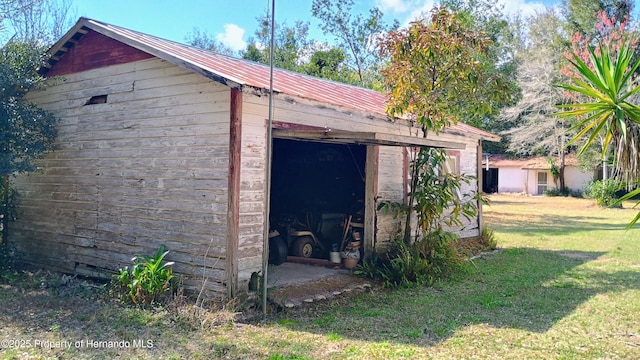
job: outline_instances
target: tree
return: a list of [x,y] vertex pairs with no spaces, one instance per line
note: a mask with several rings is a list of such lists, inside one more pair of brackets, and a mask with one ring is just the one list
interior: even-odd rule
[[[610,48],[600,45],[597,53],[594,47],[589,47],[589,56],[593,69],[575,53],[570,61],[578,76],[571,78],[569,83],[558,85],[564,90],[581,95],[584,101],[560,106],[564,111],[559,114],[560,117],[577,119],[578,132],[571,142],[586,138],[585,143],[581,149],[583,153],[601,133],[604,137],[602,155],[605,155],[610,145],[613,149],[617,177],[624,181],[631,187],[636,187],[640,178],[640,108],[632,99],[640,91],[640,87],[634,83],[632,77],[640,65],[640,60],[632,64],[633,49],[627,41],[623,40],[615,56]],[[633,221],[634,224],[640,217],[640,212]]]
[[549,155],[559,155],[561,160],[558,170],[558,177],[560,184],[560,191],[564,191],[564,160],[567,126],[564,121],[559,121],[555,115],[558,111],[556,105],[566,102],[563,90],[553,86],[562,79],[560,72],[564,59],[563,55],[564,49],[563,41],[562,20],[554,10],[550,9],[533,17],[529,21],[529,27],[528,36],[517,53],[517,59],[519,66],[517,77],[518,84],[521,90],[521,96],[518,102],[512,106],[502,109],[501,118],[512,127],[501,133],[509,138],[508,150],[516,155],[525,156],[536,154]]
[[312,6],[312,15],[321,21],[320,26],[324,33],[334,35],[339,47],[346,53],[346,64],[357,73],[360,86],[371,87],[375,88],[378,81],[376,76],[380,63],[378,44],[383,35],[392,30],[397,29],[399,25],[397,21],[390,25],[385,24],[382,19],[384,14],[377,8],[370,9],[368,16],[358,15],[353,15],[354,0],[314,0]]
[[[309,22],[297,21],[294,26],[289,26],[285,23],[280,24],[276,23],[274,41],[274,66],[293,71],[299,71],[302,63],[302,56],[307,52],[311,51],[311,43],[308,38],[309,26]],[[249,39],[249,43],[246,50],[242,55],[243,59],[259,62],[265,64],[269,64],[270,42],[270,28],[271,17],[266,11],[263,16],[256,18],[259,24],[258,28],[255,32],[254,36]]]
[[[607,48],[611,51],[611,55],[615,58],[620,47],[624,40],[628,41],[631,47],[635,48],[638,41],[638,37],[635,29],[630,26],[629,14],[624,14],[621,21],[611,17],[608,12],[602,10],[597,13],[597,22],[591,35],[585,35],[579,32],[575,32],[571,37],[571,51],[566,52],[565,56],[570,61],[575,53],[590,69],[594,69],[594,65],[591,61],[590,54],[590,48],[599,44]],[[605,151],[605,136],[601,133],[596,138],[598,142],[593,142],[590,146],[597,149],[594,151],[583,151],[582,154],[602,152],[599,158],[601,162],[603,179],[607,179],[609,171],[608,170],[609,156],[608,151]],[[574,70],[576,69],[569,63],[560,70],[564,76],[573,78],[581,76]],[[586,101],[583,95],[576,93],[568,93],[564,94],[573,102],[582,102]],[[634,54],[634,58],[638,58],[638,54]],[[637,126],[632,123],[631,126]]]
[[[473,112],[464,115],[465,123],[496,133],[504,129],[504,123],[499,116],[499,109],[513,104],[520,90],[518,86],[516,77],[518,60],[515,55],[522,37],[518,36],[521,30],[520,18],[515,18],[508,20],[502,11],[503,7],[497,0],[446,0],[441,2],[451,11],[459,14],[466,27],[473,31],[485,34],[491,41],[490,45],[487,50],[479,59],[484,66],[482,72],[487,78],[496,77],[505,80],[503,85],[510,88],[510,92],[517,95],[504,98],[499,101],[495,99],[487,99],[492,103],[493,113],[483,113],[479,116],[475,116]],[[491,97],[492,87],[479,87],[479,96]],[[482,93],[487,89],[487,94]],[[492,142],[490,146],[495,146]]]
[[[501,101],[511,95],[505,91],[505,80],[493,73],[487,74],[482,71],[486,68],[479,59],[486,55],[492,42],[483,34],[468,29],[459,14],[452,13],[443,7],[437,7],[432,10],[431,21],[412,22],[408,28],[390,32],[382,42],[381,52],[390,58],[389,66],[383,70],[386,85],[389,90],[389,99],[386,112],[392,117],[407,117],[421,128],[424,136],[429,132],[437,133],[460,120],[461,116],[471,114],[478,116],[492,112],[492,101]],[[412,166],[411,189],[408,204],[413,204],[420,171],[425,170],[418,166]],[[406,243],[410,242],[410,226],[411,212],[408,212],[404,235]],[[478,89],[479,85],[493,89],[480,95]]]
[[9,23],[15,31],[14,40],[25,41],[38,41],[45,44],[51,44],[61,37],[73,24],[76,17],[75,12],[72,7],[72,0],[5,0],[0,2],[0,16]]
[[0,216],[2,220],[2,241],[6,240],[8,220],[16,216],[13,212],[15,191],[11,185],[10,176],[20,173],[36,170],[36,160],[43,157],[45,153],[53,149],[53,143],[56,133],[55,124],[57,119],[50,113],[29,102],[24,96],[28,90],[43,86],[44,79],[37,73],[38,68],[43,64],[45,49],[53,40],[60,36],[65,27],[69,12],[69,5],[67,1],[58,2],[41,0],[5,0],[0,3],[0,15],[12,25],[17,32],[6,45],[0,49],[0,205]]
[[185,40],[189,45],[205,50],[220,54],[232,56],[234,55],[234,51],[230,48],[211,36],[206,30],[202,31],[197,27],[194,27],[192,32],[188,33]]
[[345,66],[345,55],[341,48],[330,48],[327,50],[318,50],[313,53],[308,63],[301,65],[300,71],[309,75],[355,85],[358,83],[357,76]]
[[43,157],[45,153],[53,149],[53,143],[56,133],[55,126],[56,118],[50,113],[39,108],[26,100],[24,96],[27,91],[42,84],[43,78],[38,75],[36,71],[43,62],[44,49],[36,43],[10,42],[0,50],[0,186],[2,198],[3,239],[6,239],[7,222],[12,215],[9,211],[11,206],[10,195],[12,191],[9,177],[14,174],[32,171],[36,169],[35,160]]
[[634,2],[630,0],[563,0],[562,5],[563,10],[566,20],[566,29],[569,34],[579,34],[586,37],[595,38],[598,32],[596,25],[598,22],[598,14],[603,11],[609,19],[613,19],[618,22],[626,21],[633,10]]

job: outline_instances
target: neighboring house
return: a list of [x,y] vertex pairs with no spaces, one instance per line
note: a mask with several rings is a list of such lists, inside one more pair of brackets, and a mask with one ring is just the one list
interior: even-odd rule
[[[548,157],[535,157],[519,159],[510,159],[503,155],[484,155],[483,162],[483,191],[487,193],[524,193],[534,195],[542,195],[548,189],[553,189],[558,187],[552,175]],[[587,184],[594,179],[595,171],[582,171],[574,154],[565,156],[565,187],[573,191],[582,191]],[[560,158],[554,158],[557,167],[560,163]],[[487,157],[490,163],[487,168]]]
[[[83,18],[50,49],[51,59],[42,73],[52,79],[50,88],[28,93],[29,99],[60,117],[55,151],[40,163],[42,171],[17,177],[17,188],[24,194],[21,218],[12,226],[11,241],[26,261],[66,272],[101,277],[129,264],[135,254],[152,254],[163,244],[170,252],[166,259],[175,262],[173,270],[181,275],[186,289],[212,297],[232,297],[246,291],[252,274],[263,270],[264,228],[267,199],[271,202],[271,213],[317,206],[328,212],[362,212],[364,255],[371,253],[376,243],[389,240],[400,226],[395,219],[376,210],[379,200],[406,201],[408,165],[407,148],[421,146],[449,148],[453,170],[478,176],[482,140],[499,141],[499,137],[460,123],[436,135],[425,137],[406,120],[389,118],[385,113],[386,95],[370,90],[276,69],[273,75],[273,170],[271,191],[267,187],[269,95],[269,66],[216,54],[94,20]],[[481,216],[467,222],[458,232],[463,237],[479,235]],[[478,189],[474,181],[463,192]]]

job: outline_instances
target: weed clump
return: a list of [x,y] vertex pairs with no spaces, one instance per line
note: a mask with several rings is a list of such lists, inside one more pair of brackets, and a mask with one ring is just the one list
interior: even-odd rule
[[134,264],[131,269],[125,266],[114,277],[114,287],[123,300],[129,300],[135,304],[148,305],[159,301],[168,299],[175,289],[174,275],[172,269],[173,262],[165,262],[164,258],[170,252],[165,250],[164,246],[161,246],[157,252],[152,256],[135,256],[132,260]]

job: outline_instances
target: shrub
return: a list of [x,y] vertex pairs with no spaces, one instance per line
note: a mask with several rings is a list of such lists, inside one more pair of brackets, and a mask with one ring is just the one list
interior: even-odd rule
[[381,255],[375,255],[370,259],[363,262],[356,267],[355,273],[370,278],[382,281],[385,287],[405,287],[430,285],[440,279],[463,269],[464,263],[455,245],[458,240],[455,234],[438,229],[417,242],[413,244],[407,244],[401,239],[392,240],[387,251]]
[[572,190],[567,188],[566,187],[564,191],[561,191],[557,188],[552,188],[545,190],[544,195],[546,196],[555,197],[560,196],[569,197],[567,196],[578,198],[582,198],[583,196],[582,192],[578,190]]
[[115,275],[115,284],[121,294],[125,294],[125,299],[129,299],[135,304],[151,304],[171,294],[174,290],[172,266],[174,262],[164,262],[164,258],[170,252],[164,250],[164,246],[161,246],[154,256],[135,256],[132,260],[134,264],[131,269],[127,267],[120,269],[119,273]]
[[600,180],[589,183],[586,187],[584,191],[585,196],[595,199],[598,206],[605,207],[615,207],[620,208],[622,204],[616,204],[618,197],[619,199],[618,192],[623,188],[623,184],[619,181],[615,179],[609,179],[605,180]]
[[484,225],[481,231],[480,240],[481,238],[481,243],[485,246],[485,250],[495,250],[497,247],[497,239],[495,235],[495,231],[492,229],[488,228],[488,226]]
[[557,188],[550,188],[544,191],[544,193],[545,196],[555,197],[560,196],[567,196]]
[[13,186],[12,182],[7,178],[0,178],[0,244],[6,244],[7,239],[6,238],[8,222],[17,220],[19,201],[19,194]]

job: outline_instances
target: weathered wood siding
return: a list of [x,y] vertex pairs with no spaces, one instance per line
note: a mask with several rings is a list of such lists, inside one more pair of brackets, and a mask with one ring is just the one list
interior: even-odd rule
[[[388,201],[403,202],[408,189],[406,177],[403,173],[405,160],[403,153],[405,148],[384,146],[380,148],[379,191],[379,201]],[[460,152],[460,173],[469,175],[477,176],[477,152],[478,140],[470,138],[459,138],[455,140],[466,144],[466,148],[461,150],[455,150]],[[376,239],[378,244],[386,242],[396,236],[401,229],[399,223],[402,219],[395,219],[389,214],[378,211],[377,218],[377,224],[378,230]],[[448,229],[456,233],[459,237],[464,238],[479,236],[478,219],[469,220],[463,219],[463,227]],[[461,190],[461,194],[470,193],[476,191],[477,184],[475,180],[468,184],[464,184]],[[415,230],[415,217],[411,228]],[[454,140],[448,138],[446,133],[441,136],[447,136],[447,140]]]
[[[23,196],[20,219],[12,227],[12,238],[17,249],[27,261],[70,272],[112,271],[131,263],[131,258],[138,254],[153,254],[163,243],[170,252],[166,260],[175,261],[174,270],[184,276],[184,286],[197,291],[202,287],[213,297],[226,291],[224,286],[227,233],[230,89],[159,59],[145,60],[65,75],[44,91],[28,94],[33,101],[60,117],[56,150],[42,162],[42,171],[17,178],[17,185]],[[107,94],[107,103],[87,105],[89,98]]]
[[[263,232],[264,196],[265,192],[264,141],[266,137],[266,123],[268,115],[268,97],[248,91],[244,96],[243,109],[243,135],[241,205],[241,229],[239,257],[239,281],[247,281],[251,273],[261,270],[261,251]],[[275,97],[274,121],[319,127],[325,127],[329,129],[357,132],[381,132],[407,136],[413,133],[406,123],[389,121],[381,118],[376,118],[342,109],[337,109],[326,106],[317,106],[307,100],[279,95]],[[378,146],[379,150],[377,155],[378,163],[376,194],[367,194],[370,207],[375,209],[377,202],[384,200],[402,201],[405,193],[403,147],[389,146]],[[465,143],[466,148],[460,151],[461,156],[460,167],[461,172],[477,175],[477,139],[463,137],[455,134],[441,133],[437,138],[441,140]],[[399,231],[399,219],[394,219],[380,211],[376,211],[374,242],[378,243],[387,241]],[[471,220],[461,229],[454,229],[462,237],[474,236],[478,234],[477,220]],[[462,189],[468,191],[474,188],[475,182]]]
[[[476,177],[477,179],[478,171],[478,140],[467,138],[465,142],[467,147],[463,150],[460,150],[460,164],[460,173]],[[474,237],[480,235],[479,222],[477,218],[467,220],[463,218],[463,226],[458,228],[447,229],[454,232],[461,238],[465,238]],[[478,191],[478,185],[477,180],[473,180],[470,184],[463,184],[460,193],[463,194],[470,194]]]
[[248,282],[253,272],[261,272],[262,268],[264,227],[264,219],[266,195],[266,151],[268,107],[262,106],[256,106],[256,102],[260,103],[264,99],[250,94],[243,94],[242,139],[240,181],[240,209],[238,247],[238,289],[247,291]]

